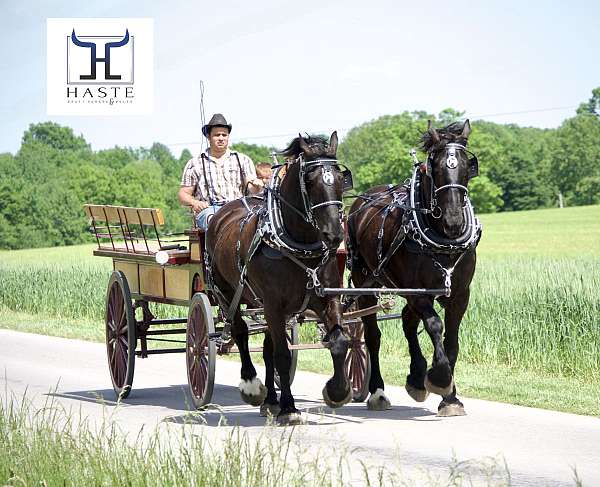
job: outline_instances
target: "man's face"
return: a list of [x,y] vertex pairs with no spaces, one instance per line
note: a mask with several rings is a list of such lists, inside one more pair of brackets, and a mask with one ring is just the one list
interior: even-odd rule
[[213,127],[210,131],[209,138],[209,142],[210,148],[214,151],[222,152],[226,150],[228,146],[229,130],[225,127]]

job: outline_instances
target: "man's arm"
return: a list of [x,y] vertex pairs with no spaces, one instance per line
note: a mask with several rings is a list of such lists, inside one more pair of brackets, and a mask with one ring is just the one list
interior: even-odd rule
[[257,178],[255,166],[252,160],[247,156],[243,154],[243,159],[242,163],[246,174],[248,193],[252,194],[260,192],[264,188],[264,184],[261,179]]
[[184,205],[191,206],[193,213],[198,213],[209,206],[207,202],[202,200],[199,200],[194,197],[194,186],[181,186],[178,195],[179,201]]

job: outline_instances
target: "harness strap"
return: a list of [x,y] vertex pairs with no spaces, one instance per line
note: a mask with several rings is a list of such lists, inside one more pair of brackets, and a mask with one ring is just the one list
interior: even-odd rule
[[262,235],[257,228],[249,247],[246,261],[240,273],[239,281],[233,297],[228,307],[227,314],[221,337],[223,341],[229,341],[231,337],[231,328],[235,314],[237,310],[246,282],[246,273],[248,264],[254,255],[262,240]]
[[278,201],[280,201],[297,214],[305,221],[309,223],[310,223],[307,219],[305,214],[304,214],[295,207],[288,202],[276,191],[272,188],[271,187],[267,187],[268,192],[274,196]]

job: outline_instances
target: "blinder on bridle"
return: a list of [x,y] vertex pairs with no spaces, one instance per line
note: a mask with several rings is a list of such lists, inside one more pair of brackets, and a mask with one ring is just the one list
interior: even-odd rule
[[301,154],[296,161],[300,164],[299,175],[299,181],[307,222],[315,226],[313,210],[320,207],[332,205],[338,206],[341,215],[343,209],[343,202],[340,200],[329,200],[313,205],[308,194],[306,187],[306,174],[320,167],[323,169],[322,179],[324,184],[332,186],[335,180],[333,173],[334,168],[341,172],[343,178],[342,191],[346,191],[353,188],[353,183],[351,170],[344,165],[339,163],[337,159],[319,158],[309,161],[305,161]]
[[[469,166],[468,167],[468,181],[479,175],[479,170],[478,159],[476,155],[467,149],[464,145],[456,143],[449,143],[444,147],[448,153],[446,160],[446,164],[448,168],[453,169],[457,167],[458,163],[456,156],[456,150],[463,150],[470,156],[468,159]],[[432,179],[433,176],[432,165],[432,161],[434,158],[434,152],[429,152],[425,166],[425,174]]]
[[[410,152],[413,159],[415,166],[420,166],[422,171],[431,180],[430,189],[430,211],[433,218],[439,218],[443,215],[441,209],[437,204],[437,196],[440,192],[451,189],[457,189],[463,191],[466,198],[469,191],[467,187],[457,183],[450,183],[436,188],[433,178],[432,162],[434,158],[435,151],[428,152],[426,163],[422,165],[418,160],[414,149]],[[450,169],[455,169],[458,165],[458,161],[456,154],[456,150],[462,150],[470,156],[468,159],[468,180],[479,175],[478,159],[475,154],[469,151],[464,145],[457,143],[448,143],[443,147],[447,152],[445,165]]]

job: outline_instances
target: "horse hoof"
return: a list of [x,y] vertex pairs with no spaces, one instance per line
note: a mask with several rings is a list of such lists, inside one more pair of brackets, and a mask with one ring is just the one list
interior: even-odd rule
[[440,387],[435,385],[431,383],[427,375],[426,374],[424,382],[425,389],[430,392],[439,395],[443,397],[447,396],[453,391],[454,385],[453,378],[449,385],[445,387]]
[[265,417],[272,416],[274,417],[278,415],[281,409],[279,405],[279,403],[270,404],[266,403],[263,403],[260,407],[260,416]]
[[385,395],[382,389],[378,388],[375,393],[371,394],[367,402],[367,408],[370,410],[381,411],[388,410],[392,408],[391,403]]
[[242,380],[240,383],[239,388],[241,396],[244,402],[253,406],[259,406],[264,403],[264,401],[267,395],[267,389],[257,377],[255,377],[251,380]]
[[323,397],[325,402],[329,407],[334,409],[342,406],[346,404],[352,400],[352,390],[349,386],[347,396],[340,401],[335,401],[330,398],[327,391],[327,387],[325,386],[322,391]]
[[461,403],[449,403],[451,404],[446,404],[439,408],[438,410],[437,417],[442,417],[465,416],[466,414],[464,407]]
[[407,382],[405,385],[405,388],[410,397],[417,402],[423,402],[427,399],[429,395],[429,391],[425,389],[418,389],[414,387]]
[[304,424],[306,422],[302,416],[301,412],[291,412],[293,413],[281,414],[277,415],[277,424],[280,426],[292,426]]

